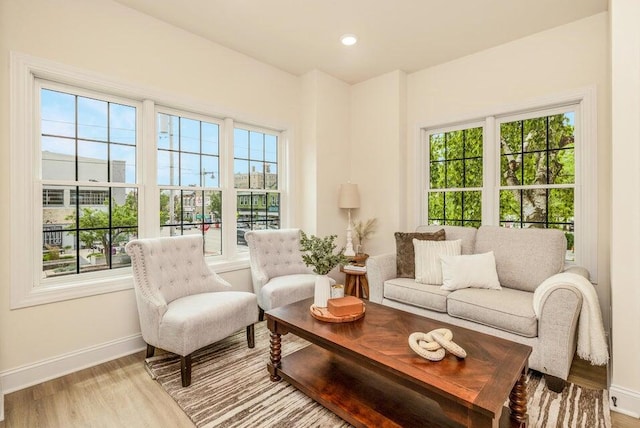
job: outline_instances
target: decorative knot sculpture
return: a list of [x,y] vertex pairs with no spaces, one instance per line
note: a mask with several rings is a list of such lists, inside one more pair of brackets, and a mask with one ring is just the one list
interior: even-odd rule
[[441,328],[430,331],[429,333],[415,332],[410,335],[408,341],[412,350],[422,357],[430,361],[439,361],[444,358],[447,351],[459,358],[464,358],[468,355],[464,349],[452,341],[453,335],[450,329]]

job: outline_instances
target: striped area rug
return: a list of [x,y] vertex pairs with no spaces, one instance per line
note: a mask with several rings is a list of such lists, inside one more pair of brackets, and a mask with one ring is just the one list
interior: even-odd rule
[[[349,427],[349,424],[284,381],[271,383],[266,367],[269,353],[269,334],[265,321],[256,325],[256,347],[252,349],[247,348],[245,330],[192,355],[192,385],[186,389],[181,386],[179,357],[169,354],[163,354],[147,359],[146,368],[185,412],[197,427]],[[530,427],[611,427],[608,400],[607,390],[591,390],[570,383],[561,394],[550,392],[545,386],[543,378],[535,372],[530,372],[528,379],[528,410]],[[283,354],[291,353],[307,345],[306,341],[290,334],[283,337]]]

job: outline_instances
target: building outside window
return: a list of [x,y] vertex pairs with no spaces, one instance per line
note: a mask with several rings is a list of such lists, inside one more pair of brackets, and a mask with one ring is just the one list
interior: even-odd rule
[[161,236],[172,236],[186,234],[202,234],[204,238],[206,255],[219,255],[223,254],[222,239],[222,197],[220,185],[220,136],[221,122],[217,122],[212,119],[204,120],[163,113],[157,113],[157,182],[160,187],[159,208]]
[[278,136],[274,133],[258,129],[246,127],[235,127],[234,132],[234,187],[236,191],[237,244],[239,252],[248,251],[244,237],[244,233],[249,230],[270,229],[279,229],[281,224],[280,201],[280,192],[278,180]]
[[42,186],[42,279],[52,277],[125,267],[130,265],[130,260],[123,250],[123,245],[137,235],[138,221],[137,189],[135,176],[137,140],[136,121],[137,107],[94,94],[87,97],[55,86],[40,89],[40,135]]
[[[12,207],[12,215],[36,211],[35,215],[21,222],[22,240],[11,234],[17,266],[34,265],[22,280],[12,281],[11,306],[16,308],[130,288],[130,259],[123,249],[126,243],[135,238],[200,234],[204,237],[204,252],[211,262],[234,269],[247,267],[247,250],[243,232],[250,229],[279,228],[281,224],[281,171],[283,166],[278,157],[281,152],[281,132],[255,126],[236,125],[233,118],[223,119],[171,108],[171,101],[163,98],[161,106],[148,97],[130,97],[130,91],[119,91],[106,81],[104,93],[96,89],[101,78],[96,76],[84,79],[80,73],[33,59],[18,58],[16,69],[25,70],[14,82],[27,96],[13,98],[12,105],[12,160],[25,167],[11,171],[13,182],[25,185],[11,190],[13,195],[30,195]],[[69,75],[59,84],[54,79],[37,77],[39,73],[46,75],[53,68],[56,76]],[[185,106],[184,99],[175,103]]]
[[[202,234],[204,238],[204,253],[209,256],[224,256],[225,227],[223,210],[226,205],[235,206],[236,228],[234,253],[247,251],[244,233],[248,230],[280,227],[280,190],[278,180],[278,133],[254,127],[235,127],[233,135],[233,172],[227,182],[232,182],[236,200],[224,201],[224,182],[221,155],[221,137],[225,124],[224,120],[161,108],[155,115],[155,179],[142,184],[137,174],[140,162],[144,163],[150,154],[149,148],[138,155],[140,105],[132,99],[129,104],[120,100],[116,102],[106,95],[44,82],[40,82],[42,194],[42,278],[114,269],[130,266],[130,260],[124,251],[124,244],[138,236],[142,224],[160,224],[157,232],[147,232],[144,236],[173,236],[187,234]],[[156,214],[149,212],[139,218],[138,192],[141,185],[158,195]]]

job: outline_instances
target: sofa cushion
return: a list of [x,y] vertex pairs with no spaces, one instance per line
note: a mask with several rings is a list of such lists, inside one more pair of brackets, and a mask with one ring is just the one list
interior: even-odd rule
[[414,239],[413,241],[415,254],[415,281],[420,283],[438,285],[443,283],[442,266],[440,256],[459,256],[461,252],[461,240],[430,241],[426,241]]
[[495,258],[493,252],[480,254],[452,256],[446,255],[441,255],[442,287],[445,290],[452,291],[467,288],[501,289],[496,270]]
[[445,240],[446,236],[444,230],[440,229],[437,229],[432,232],[417,233],[395,232],[396,248],[396,276],[399,278],[414,278],[415,274],[415,254],[414,250],[413,239],[424,240],[431,240],[440,241]]
[[384,282],[383,289],[383,294],[384,298],[418,307],[440,312],[446,313],[447,307],[447,296],[450,292],[441,289],[439,285],[430,285],[418,283],[412,278],[396,278]]
[[473,227],[453,226],[427,225],[421,225],[416,228],[416,232],[433,232],[442,229],[445,231],[447,241],[448,240],[453,240],[462,239],[462,245],[461,254],[473,254],[474,252],[476,233],[477,229]]
[[566,239],[561,230],[532,228],[524,229],[514,229],[495,226],[481,226],[476,233],[475,253],[485,253],[493,250],[496,261],[496,268],[501,286],[526,291],[533,291],[546,279],[562,270],[566,253]]
[[537,337],[537,319],[533,309],[533,293],[519,290],[505,288],[501,290],[473,289],[469,288],[452,292],[447,296],[447,312],[451,316],[472,321],[526,337]]

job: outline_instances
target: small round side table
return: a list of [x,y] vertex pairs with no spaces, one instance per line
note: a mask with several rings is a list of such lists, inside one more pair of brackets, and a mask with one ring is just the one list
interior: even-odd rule
[[[366,271],[357,271],[346,269],[343,265],[340,269],[341,272],[345,273],[345,295],[352,295],[356,297],[368,299],[369,295],[369,290],[368,281],[366,275]],[[350,257],[350,261],[354,264],[364,266],[365,262],[368,257],[368,254],[359,254],[353,257]]]

